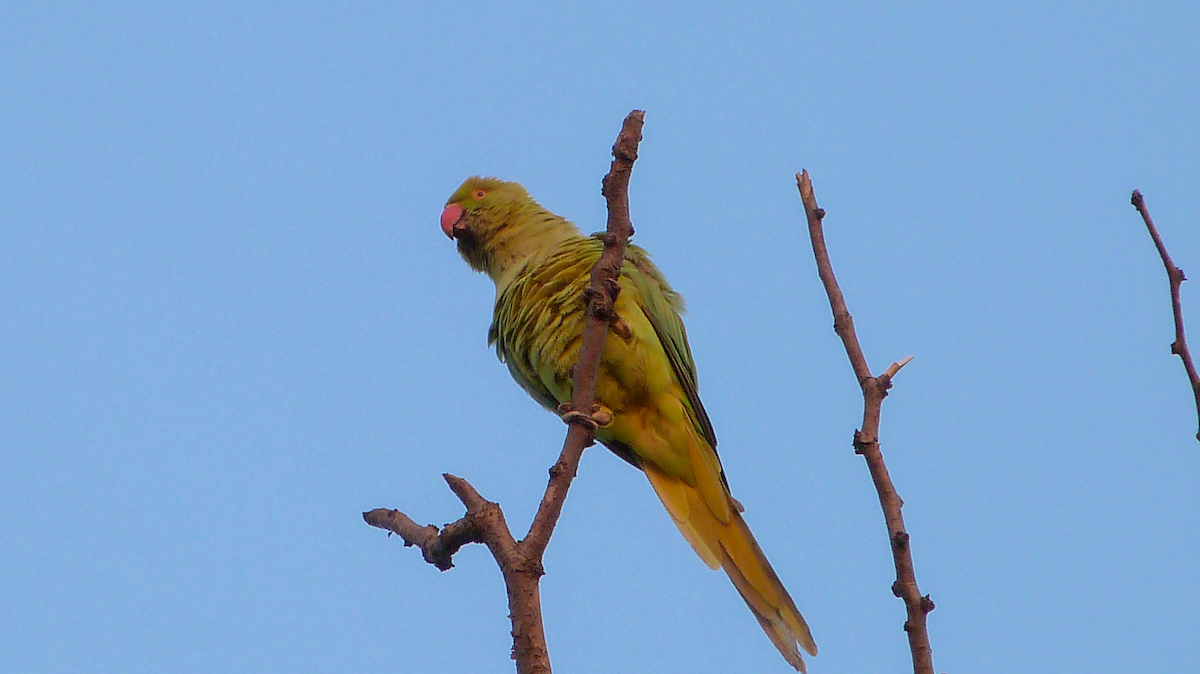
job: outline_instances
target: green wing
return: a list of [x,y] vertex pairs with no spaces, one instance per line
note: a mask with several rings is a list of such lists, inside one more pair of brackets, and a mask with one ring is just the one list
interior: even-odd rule
[[626,261],[623,270],[623,276],[631,281],[640,298],[640,306],[652,325],[667,355],[676,376],[687,397],[687,407],[696,426],[715,452],[717,441],[713,427],[700,399],[695,366],[680,313],[684,307],[683,298],[671,288],[661,273],[651,261],[646,251],[638,246],[631,245],[627,248]]

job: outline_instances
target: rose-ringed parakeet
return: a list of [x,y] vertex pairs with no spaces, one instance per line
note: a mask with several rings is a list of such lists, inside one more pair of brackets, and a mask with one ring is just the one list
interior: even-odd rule
[[[818,652],[806,623],[742,519],[740,504],[731,496],[716,450],[716,436],[698,394],[696,373],[680,314],[684,304],[640,246],[628,245],[620,279],[621,289],[615,308],[621,326],[607,333],[597,385],[597,439],[627,462],[643,471],[681,533],[709,568],[723,568],[783,658],[802,673],[805,667],[797,645],[813,656]],[[534,399],[552,412],[571,399],[574,366],[578,358],[587,313],[582,294],[604,245],[600,236],[584,236],[575,225],[538,205],[520,184],[476,176],[465,181],[449,199],[441,216],[441,228],[473,269],[488,274],[497,290],[489,341],[514,378]]]

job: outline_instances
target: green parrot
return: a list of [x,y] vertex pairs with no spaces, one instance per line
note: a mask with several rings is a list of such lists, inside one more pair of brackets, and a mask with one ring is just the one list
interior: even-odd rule
[[[629,244],[620,277],[621,290],[615,308],[619,321],[606,337],[597,385],[597,439],[625,461],[642,470],[683,536],[709,568],[724,570],[782,656],[800,673],[806,669],[797,644],[811,655],[818,653],[807,624],[761,550],[740,513],[742,508],[730,493],[716,450],[716,436],[698,394],[695,368],[681,317],[683,302],[642,248]],[[457,242],[458,251],[473,269],[487,274],[497,287],[489,341],[518,384],[541,405],[554,412],[571,399],[574,367],[579,355],[586,318],[586,303],[580,298],[603,248],[602,235],[584,236],[574,224],[540,206],[520,184],[479,176],[467,179],[450,197],[439,220],[444,233]]]

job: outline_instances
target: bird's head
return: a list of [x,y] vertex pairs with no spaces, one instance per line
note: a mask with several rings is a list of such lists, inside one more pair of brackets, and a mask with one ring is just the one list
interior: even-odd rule
[[449,198],[441,215],[440,222],[442,231],[450,238],[456,240],[459,252],[474,270],[489,272],[490,245],[499,233],[516,220],[532,201],[528,193],[520,184],[489,177],[473,176],[465,181]]
[[519,183],[488,177],[474,176],[466,180],[448,199],[440,218],[441,230],[450,238],[456,241],[459,252],[472,268],[496,278],[507,268],[531,253],[547,242],[577,232],[573,225],[542,208]]

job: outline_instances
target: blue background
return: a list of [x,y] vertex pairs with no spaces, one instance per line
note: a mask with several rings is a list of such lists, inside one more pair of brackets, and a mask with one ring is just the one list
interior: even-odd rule
[[[524,532],[565,429],[522,394],[485,344],[493,287],[465,266],[436,225],[443,202],[466,176],[484,172],[523,182],[543,204],[592,231],[604,227],[599,183],[623,115],[646,108],[645,137],[631,187],[636,236],[689,301],[688,331],[730,482],[764,548],[805,614],[822,649],[810,672],[905,671],[909,660],[884,525],[866,469],[849,445],[862,404],[815,272],[792,175],[812,171],[835,266],[873,371],[913,353],[884,408],[882,444],[905,507],[921,589],[938,603],[929,623],[937,672],[1196,671],[1200,617],[1200,449],[1193,398],[1175,356],[1165,273],[1128,196],[1141,188],[1178,265],[1200,276],[1200,6],[1189,2],[1014,3],[719,3],[481,4],[6,3],[0,9],[0,672],[512,671],[501,577],[483,547],[466,548],[444,575],[359,518],[363,509],[398,506],[422,522],[447,523],[462,513],[439,473],[464,475]],[[543,598],[552,659],[561,672],[789,672],[727,581],[696,560],[640,475],[601,448],[588,451],[547,556]],[[1200,294],[1185,283],[1187,319],[1200,336]]]

